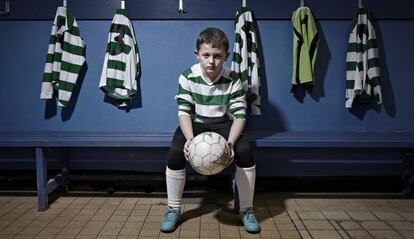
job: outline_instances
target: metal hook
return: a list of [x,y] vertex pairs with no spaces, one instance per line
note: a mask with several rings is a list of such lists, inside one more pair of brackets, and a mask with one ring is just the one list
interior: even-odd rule
[[0,11],[0,16],[5,16],[10,14],[10,7],[9,0],[6,0],[5,3],[5,9],[4,11]]
[[246,7],[246,0],[242,0],[242,7]]
[[121,9],[125,9],[125,0],[121,0]]
[[63,0],[63,7],[67,7],[67,0]]
[[358,0],[358,7],[361,8],[363,7],[362,0]]
[[304,0],[300,0],[300,7],[304,7]]
[[188,12],[184,11],[183,2],[183,0],[179,0],[179,4],[178,11],[180,14],[186,13]]

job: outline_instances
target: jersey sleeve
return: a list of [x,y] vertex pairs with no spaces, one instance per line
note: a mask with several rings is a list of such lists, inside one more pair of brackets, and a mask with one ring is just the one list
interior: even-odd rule
[[189,82],[189,79],[183,75],[180,75],[179,80],[179,87],[177,95],[175,97],[176,100],[178,105],[178,115],[186,115],[190,116],[192,115],[194,102],[192,97],[191,90]]
[[240,79],[238,79],[233,82],[230,98],[229,105],[229,110],[232,115],[236,118],[242,118],[242,119],[246,118],[246,107],[247,109],[245,90],[244,90]]

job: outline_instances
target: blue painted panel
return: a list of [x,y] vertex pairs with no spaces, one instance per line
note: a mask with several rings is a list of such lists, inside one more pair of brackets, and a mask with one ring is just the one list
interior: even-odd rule
[[[178,13],[178,0],[126,0],[126,8],[131,18],[137,20],[158,20],[162,19],[166,20],[179,19],[233,19],[237,10],[241,5],[241,0],[202,0],[192,1],[184,0],[184,6],[185,14]],[[29,0],[12,0],[10,3],[11,14],[0,19],[14,20],[18,19],[35,20],[53,19],[57,7],[62,5],[62,0],[42,0],[41,2]],[[94,20],[99,19],[104,20],[112,19],[114,13],[120,6],[120,0],[68,0],[68,6],[71,10],[77,19],[83,19]],[[299,5],[300,0],[247,0],[247,6],[254,10],[257,19],[290,19],[292,13]],[[374,12],[377,19],[414,19],[412,12],[413,2],[410,0],[365,0],[362,2]],[[306,0],[305,4],[313,10],[317,19],[348,19],[352,17],[357,6],[357,0],[349,1],[334,1]],[[4,6],[4,0],[0,0],[0,6]]]
[[[73,108],[64,110],[57,108],[46,110],[46,104],[39,99],[41,80],[51,25],[51,21],[0,21],[0,30],[6,37],[0,38],[1,52],[0,77],[2,84],[0,91],[0,110],[4,116],[0,118],[0,130],[109,131],[142,131],[147,132],[174,131],[177,125],[177,111],[174,96],[177,90],[177,78],[181,71],[195,62],[193,53],[197,33],[208,26],[220,27],[227,33],[231,42],[233,38],[233,21],[134,21],[142,61],[141,98],[142,107],[125,112],[103,101],[104,96],[98,85],[106,44],[110,21],[79,21],[80,29],[87,45],[87,69]],[[344,108],[345,95],[345,67],[346,45],[350,28],[350,21],[319,21],[318,26],[321,38],[316,68],[317,85],[314,95],[306,95],[300,100],[289,94],[292,65],[292,33],[290,21],[281,21],[258,21],[262,50],[263,117],[251,117],[248,127],[252,131],[278,132],[284,131],[414,131],[414,115],[410,101],[414,83],[406,80],[412,71],[409,63],[414,55],[414,48],[407,47],[414,41],[414,21],[410,20],[377,21],[377,30],[380,48],[384,101],[383,107],[366,108],[362,107],[351,113]],[[400,29],[404,29],[403,36]]]

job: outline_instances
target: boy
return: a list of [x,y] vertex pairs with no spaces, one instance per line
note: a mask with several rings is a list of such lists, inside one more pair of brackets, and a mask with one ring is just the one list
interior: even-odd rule
[[224,63],[229,55],[228,51],[229,45],[228,40],[224,32],[216,28],[207,28],[199,34],[196,44],[195,56],[199,62],[183,72],[179,78],[179,90],[177,95],[179,126],[175,133],[169,155],[166,171],[166,179],[168,199],[168,207],[161,221],[160,230],[164,232],[170,232],[174,231],[180,218],[181,199],[185,183],[186,174],[185,169],[189,153],[189,145],[194,136],[207,131],[214,131],[226,138],[231,151],[231,158],[236,160],[236,180],[240,201],[240,218],[247,232],[256,233],[260,232],[260,226],[253,212],[253,200],[255,180],[255,162],[248,142],[242,134],[245,125],[246,109],[245,93],[240,80],[235,73],[225,67]]

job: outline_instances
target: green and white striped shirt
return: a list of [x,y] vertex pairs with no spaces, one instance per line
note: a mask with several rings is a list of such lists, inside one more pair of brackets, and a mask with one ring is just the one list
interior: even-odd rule
[[113,98],[118,107],[127,107],[132,101],[133,97],[137,95],[137,86],[141,70],[138,49],[132,24],[126,15],[126,9],[118,9],[112,21],[108,38],[108,42],[99,86],[109,97]]
[[379,55],[378,51],[375,31],[372,22],[373,20],[370,11],[366,7],[362,8],[359,8],[356,15],[352,21],[353,29],[350,34],[346,60],[347,64],[346,81],[346,99],[345,108],[351,108],[356,98],[361,102],[375,102],[381,105],[382,97],[380,82],[380,74]]
[[254,23],[253,15],[251,10],[243,6],[236,14],[235,25],[235,41],[233,51],[233,60],[231,66],[231,70],[238,74],[242,82],[244,90],[246,91],[247,99],[251,113],[254,115],[261,115],[260,104],[260,85],[259,66],[258,45]]
[[68,105],[77,80],[82,67],[85,61],[85,45],[84,41],[81,37],[77,23],[73,15],[68,11],[66,7],[58,7],[56,15],[53,24],[49,44],[47,57],[44,71],[40,99],[52,99],[54,90],[57,90],[58,105],[64,107]]
[[179,78],[179,88],[178,93],[175,98],[177,100],[178,108],[178,115],[186,115],[191,116],[194,122],[203,123],[213,123],[235,118],[245,118],[246,112],[246,106],[245,93],[241,81],[234,72],[224,66],[218,77],[212,82],[208,82],[203,78],[200,64],[196,64],[184,71]]

